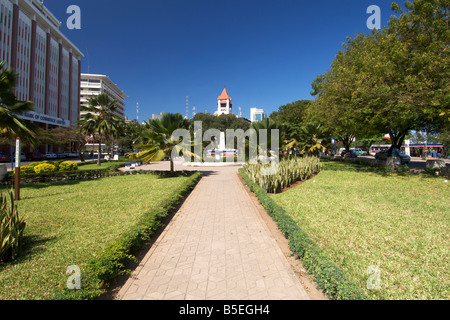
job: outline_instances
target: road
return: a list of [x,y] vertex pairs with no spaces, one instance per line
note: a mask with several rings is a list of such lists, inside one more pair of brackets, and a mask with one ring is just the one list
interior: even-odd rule
[[[412,169],[421,170],[425,170],[426,164],[426,160],[423,159],[419,157],[411,157],[411,162],[410,160],[409,167]],[[373,156],[358,156],[358,158],[364,158],[371,159],[375,159],[375,157]],[[450,165],[450,159],[445,159],[447,167],[449,167]]]

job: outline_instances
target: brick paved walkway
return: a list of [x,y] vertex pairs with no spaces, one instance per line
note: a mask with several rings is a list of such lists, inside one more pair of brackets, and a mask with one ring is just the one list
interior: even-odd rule
[[[211,172],[203,178],[184,203],[117,295],[117,299],[132,300],[148,299],[207,300],[227,299],[232,300],[250,299],[259,300],[284,299],[310,299],[296,276],[239,180],[236,166],[223,168],[210,168]],[[155,169],[155,165],[150,165],[151,169]]]

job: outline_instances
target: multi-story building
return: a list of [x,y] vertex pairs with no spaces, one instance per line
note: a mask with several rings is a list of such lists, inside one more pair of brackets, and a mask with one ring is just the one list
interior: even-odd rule
[[[114,114],[118,117],[125,120],[125,98],[128,98],[121,89],[109,79],[109,77],[105,75],[95,74],[89,74],[81,73],[80,96],[80,106],[89,106],[88,100],[94,96],[105,93],[109,96],[111,100],[116,100],[117,112]],[[83,111],[80,111],[80,115],[84,113]]]
[[251,108],[250,111],[250,118],[251,122],[255,122],[260,121],[266,118],[267,118],[267,116],[266,112],[262,109],[255,108]]
[[[82,52],[59,30],[61,24],[47,8],[39,0],[0,0],[0,60],[5,61],[6,66],[18,74],[15,92],[17,100],[33,101],[34,111],[23,114],[19,116],[35,123],[47,130],[59,126],[71,127],[79,120],[79,101],[81,64],[80,60],[83,56]],[[50,146],[41,146],[41,152],[47,152]]]

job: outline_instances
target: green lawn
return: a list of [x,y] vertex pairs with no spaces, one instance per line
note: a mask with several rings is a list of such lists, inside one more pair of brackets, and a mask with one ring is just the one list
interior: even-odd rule
[[[449,256],[450,244],[450,188],[445,179],[424,174],[391,174],[375,169],[361,171],[364,167],[346,163],[324,162],[324,170],[314,178],[281,194],[272,196],[299,224],[319,246],[327,252],[335,263],[373,299],[450,299],[450,288]],[[372,265],[378,266],[381,272],[381,290],[367,290],[367,268]]]
[[18,204],[19,214],[24,217],[27,224],[25,231],[25,243],[21,257],[15,262],[0,265],[0,299],[51,299],[57,290],[66,286],[68,276],[65,274],[68,266],[77,265],[83,270],[87,260],[93,257],[104,247],[132,228],[144,213],[156,208],[164,201],[171,197],[176,189],[182,187],[189,178],[185,176],[166,178],[150,175],[121,176],[94,180],[29,185],[21,188],[21,200]]
[[122,159],[118,161],[101,162],[101,166],[98,166],[96,162],[95,163],[91,163],[79,166],[78,169],[79,170],[89,170],[104,169],[108,169],[118,164],[123,164],[129,162],[131,162],[131,160],[126,160]]

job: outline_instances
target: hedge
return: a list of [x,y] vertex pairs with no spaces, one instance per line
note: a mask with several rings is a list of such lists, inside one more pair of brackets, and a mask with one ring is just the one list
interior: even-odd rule
[[301,259],[302,263],[306,270],[311,273],[317,285],[330,299],[337,300],[364,300],[368,299],[364,292],[354,283],[350,280],[338,266],[334,264],[328,254],[319,247],[306,233],[286,212],[283,208],[273,201],[273,200],[262,188],[251,180],[246,174],[243,169],[239,169],[239,173],[246,183],[249,188],[256,196],[267,212],[277,224],[281,231],[288,240],[290,248],[295,257]]
[[[196,185],[203,175],[199,172],[177,172],[177,174],[189,174],[190,176],[187,183],[175,190],[171,197],[163,203],[158,208],[148,212],[144,212],[140,220],[127,232],[114,242],[110,244],[103,250],[99,252],[87,262],[81,276],[81,289],[77,290],[69,290],[63,285],[60,290],[53,298],[55,300],[63,299],[64,300],[93,299],[99,296],[105,292],[107,288],[118,275],[130,273],[132,271],[126,268],[126,264],[137,259],[132,255],[153,237],[152,236],[161,225],[163,219],[175,210]],[[160,174],[169,175],[168,171]]]
[[[122,172],[118,171],[119,168],[124,166],[124,163],[118,163],[108,168],[101,169],[83,170],[61,171],[35,173],[28,173],[28,170],[20,174],[21,184],[29,184],[49,182],[65,181],[76,180],[87,180],[100,178],[112,176],[122,175],[137,174],[133,172]],[[3,185],[13,185],[15,177],[13,172],[8,172],[0,184]],[[152,171],[148,173],[155,172]]]

